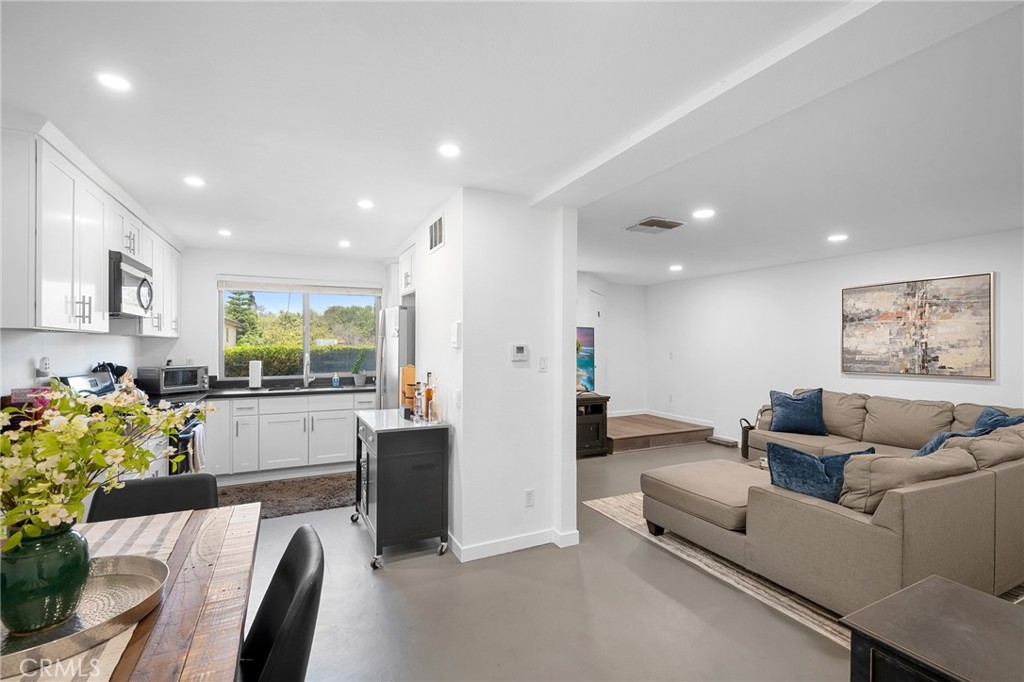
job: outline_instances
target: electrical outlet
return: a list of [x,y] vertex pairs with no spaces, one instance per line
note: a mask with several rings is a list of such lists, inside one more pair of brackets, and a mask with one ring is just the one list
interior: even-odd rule
[[462,389],[455,389],[455,401],[456,407],[461,408],[462,406]]
[[538,359],[538,371],[542,373],[547,372],[548,368],[547,356],[540,356]]
[[525,495],[524,506],[529,507],[534,506],[535,502],[535,489],[525,489]]

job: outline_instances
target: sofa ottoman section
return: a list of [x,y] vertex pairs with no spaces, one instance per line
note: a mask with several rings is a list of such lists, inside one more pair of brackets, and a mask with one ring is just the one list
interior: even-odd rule
[[723,460],[710,460],[662,467],[641,474],[641,490],[644,495],[644,514],[651,534],[660,535],[667,529],[736,563],[743,564],[747,505],[747,494],[750,487],[770,484],[769,472],[735,462]]

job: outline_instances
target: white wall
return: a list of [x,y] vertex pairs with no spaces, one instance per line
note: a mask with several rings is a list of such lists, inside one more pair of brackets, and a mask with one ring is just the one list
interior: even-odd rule
[[219,306],[217,280],[234,276],[264,278],[269,281],[279,279],[294,282],[381,288],[385,285],[386,268],[379,263],[338,257],[312,257],[230,250],[188,249],[182,254],[181,293],[181,338],[165,340],[146,339],[142,343],[141,364],[163,364],[169,357],[177,363],[188,361],[209,365],[212,374],[217,374],[219,363]]
[[51,361],[51,370],[54,375],[63,376],[88,372],[99,361],[109,361],[127,366],[134,371],[138,364],[140,344],[139,339],[123,336],[60,332],[4,329],[0,333],[0,357],[2,361],[2,379],[0,383],[0,394],[9,394],[12,388],[32,387],[35,376],[34,371],[41,356],[48,356]]
[[[439,378],[443,399],[442,418],[452,424],[452,457],[450,473],[450,530],[453,551],[465,561],[551,542],[564,546],[578,542],[575,526],[575,468],[573,406],[574,351],[575,213],[531,209],[523,198],[468,189],[460,191],[422,223],[404,246],[415,243],[417,379],[423,380],[428,370]],[[445,219],[445,247],[428,254],[425,229],[443,211]],[[530,347],[530,362],[512,365],[511,344],[524,343]],[[451,348],[451,325],[458,320],[463,324],[462,349]],[[535,506],[524,506],[524,492],[535,490]],[[539,372],[540,357],[548,360],[548,371]],[[455,406],[455,392],[462,390],[462,407]]]
[[[718,434],[738,438],[740,417],[752,418],[758,407],[768,401],[768,391],[820,386],[830,389],[909,398],[1024,406],[1024,263],[1024,230],[1015,230],[952,241],[651,286],[647,293],[649,410],[657,413],[713,423]],[[851,375],[840,372],[841,290],[850,286],[995,271],[995,380]]]
[[[463,491],[462,458],[464,437],[463,428],[463,410],[455,406],[455,392],[463,388],[462,350],[452,348],[450,341],[452,323],[463,320],[463,197],[461,189],[421,223],[401,247],[403,251],[411,246],[415,249],[413,272],[416,291],[416,375],[418,381],[425,381],[427,372],[431,372],[436,379],[440,396],[440,418],[450,424],[449,513],[449,527],[453,550],[458,551],[458,543],[463,533]],[[428,228],[442,213],[444,217],[445,245],[429,254]],[[397,266],[394,270],[394,282],[398,282]]]
[[[464,360],[463,527],[460,540],[464,557],[474,558],[551,542],[567,545],[577,542],[576,528],[561,529],[563,488],[554,468],[575,453],[561,451],[562,433],[571,422],[572,412],[565,399],[575,382],[567,366],[552,372],[552,358],[562,356],[565,344],[574,350],[574,339],[565,337],[564,317],[574,318],[574,310],[563,308],[564,267],[576,259],[565,251],[563,215],[560,211],[533,209],[520,197],[468,189],[464,191]],[[516,363],[511,362],[512,344],[529,345],[529,361]],[[524,507],[525,490],[534,489],[536,505]],[[548,371],[540,371],[541,357],[548,362]]]
[[647,406],[647,356],[646,287],[606,282],[594,273],[579,272],[577,279],[576,325],[595,327],[595,391],[610,396],[609,411],[610,417],[644,413]]

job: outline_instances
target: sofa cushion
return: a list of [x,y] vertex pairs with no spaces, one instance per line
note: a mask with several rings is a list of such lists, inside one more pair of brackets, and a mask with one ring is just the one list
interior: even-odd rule
[[[862,439],[866,414],[866,403],[869,396],[861,393],[846,393],[824,390],[822,394],[823,415],[825,424],[828,434],[842,436],[857,441]],[[795,389],[794,394],[803,393],[810,389]]]
[[854,452],[869,448],[873,448],[877,454],[885,454],[908,457],[913,456],[917,451],[912,449],[904,448],[900,448],[895,446],[876,443],[851,441],[843,444],[825,446],[822,453],[826,455]]
[[799,450],[806,453],[819,455],[824,454],[824,448],[847,443],[860,444],[840,436],[814,436],[801,434],[772,432],[758,429],[749,432],[748,442],[751,447],[759,450],[766,451],[768,442],[776,442]]
[[[971,430],[975,425],[979,416],[986,406],[972,403],[959,403],[954,408],[954,422],[952,426],[949,430],[959,432]],[[1011,408],[999,406],[994,406],[999,410],[1012,417],[1019,416],[1024,416],[1024,408]]]
[[746,527],[747,496],[750,486],[770,484],[770,474],[758,468],[726,460],[709,460],[668,466],[650,470],[641,474],[641,491],[663,503],[729,530],[742,530]]
[[997,429],[989,434],[976,437],[953,437],[946,441],[944,447],[948,448],[957,447],[967,450],[975,459],[980,468],[990,468],[999,464],[1024,459],[1024,424]]
[[977,419],[973,428],[967,431],[959,432],[941,432],[936,434],[919,450],[915,456],[926,456],[936,451],[947,441],[955,437],[961,437],[972,438],[984,436],[999,428],[1024,424],[1024,416],[1012,417],[995,407],[985,407]]
[[978,467],[974,457],[962,448],[950,448],[941,450],[926,457],[908,457],[880,454],[851,457],[845,465],[843,490],[839,502],[843,507],[866,513],[874,513],[887,491],[920,482],[950,477],[976,471]]
[[822,398],[822,388],[807,391],[797,396],[778,391],[770,391],[770,400],[772,408],[772,420],[771,427],[772,431],[813,435],[828,435],[823,417]]
[[874,454],[874,450],[870,449],[858,452],[821,456],[809,454],[777,443],[768,443],[767,457],[772,484],[791,491],[796,492],[834,503],[838,501],[843,488],[843,468],[847,460],[856,455]]
[[864,441],[915,449],[921,448],[936,433],[950,430],[953,420],[953,404],[945,401],[908,400],[876,396],[868,397],[866,405],[867,411],[863,436]]

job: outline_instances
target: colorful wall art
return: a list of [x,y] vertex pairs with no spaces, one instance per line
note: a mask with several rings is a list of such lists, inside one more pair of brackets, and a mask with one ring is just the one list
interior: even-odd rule
[[891,283],[844,289],[842,293],[842,372],[855,373],[954,376],[991,379],[993,375],[993,343],[992,330],[993,274],[981,274]]
[[576,333],[577,345],[577,391],[595,391],[594,339],[594,327],[577,327]]

